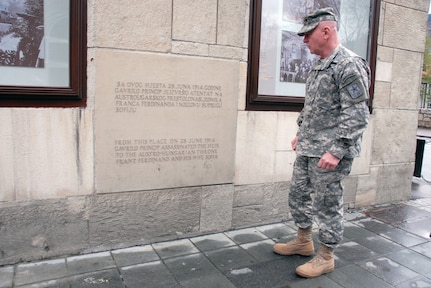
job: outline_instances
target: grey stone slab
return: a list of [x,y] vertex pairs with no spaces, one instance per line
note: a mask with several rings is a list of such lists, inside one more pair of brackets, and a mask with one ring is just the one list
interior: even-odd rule
[[344,242],[336,249],[334,254],[342,259],[347,262],[356,262],[374,258],[379,255],[377,253],[365,247],[354,241],[350,241],[348,242]]
[[350,239],[354,240],[361,239],[374,236],[376,234],[364,228],[354,224],[355,223],[353,223],[348,222],[344,224],[344,236]]
[[69,277],[71,284],[70,288],[92,288],[96,287],[111,288],[125,288],[123,282],[119,273],[116,269],[109,269],[107,270],[99,271],[83,274],[73,276]]
[[286,287],[287,288],[308,288],[312,287],[327,288],[337,288],[348,287],[350,288],[350,286],[342,286],[338,284],[334,281],[328,278],[327,275],[330,275],[328,274],[316,278],[300,280],[298,281],[283,287],[282,288]]
[[296,236],[297,230],[290,227],[283,223],[276,223],[278,224],[266,225],[255,228],[259,231],[275,241],[279,241],[283,239],[289,235],[295,234]]
[[197,246],[199,250],[204,252],[207,251],[215,250],[237,245],[232,240],[222,233],[217,233],[215,234],[208,235],[197,237],[191,238],[190,240]]
[[427,243],[420,244],[411,248],[412,249],[417,252],[421,254],[427,256],[425,257],[431,258],[431,242],[427,242]]
[[66,265],[65,259],[56,259],[52,260],[31,263],[19,264],[16,266],[15,285],[17,286],[27,284],[29,284],[66,277],[68,275]]
[[256,242],[248,243],[240,245],[245,251],[251,255],[260,262],[270,261],[279,259],[284,257],[273,252],[273,246],[275,242],[269,239],[265,240]]
[[71,275],[84,273],[102,270],[104,270],[115,267],[115,263],[110,253],[108,252],[102,252],[100,253],[95,253],[77,256],[69,257],[67,259],[67,266],[68,270]]
[[263,240],[268,239],[268,237],[254,228],[246,228],[248,229],[243,229],[225,232],[226,235],[236,243],[238,244],[242,244],[259,241],[259,240]]
[[251,288],[274,287],[289,287],[293,283],[303,279],[296,275],[295,270],[297,266],[305,263],[308,258],[295,255],[294,256],[290,256],[285,259],[255,264],[245,268],[237,269],[228,272],[226,275],[233,284],[238,288]]
[[419,236],[424,238],[425,239],[429,240],[430,239],[431,231],[431,217],[428,218],[416,221],[406,221],[398,224],[397,227],[398,227],[411,233]]
[[247,267],[254,264],[259,262],[255,259],[243,249],[237,246],[232,247],[206,252],[205,254],[210,260],[213,263],[222,271],[224,272],[236,269]]
[[394,228],[380,233],[380,235],[390,240],[406,247],[409,247],[417,245],[426,242],[427,240],[422,237],[409,233],[401,229],[397,228]]
[[412,279],[411,279],[396,286],[396,288],[410,288],[414,287],[421,288],[426,288],[431,287],[431,279],[430,279],[423,276]]
[[376,276],[382,279],[392,285],[397,285],[408,280],[413,279],[421,275],[413,271],[386,257],[382,257],[362,262],[359,263],[360,266]]
[[163,259],[180,256],[189,254],[198,253],[199,253],[199,251],[193,244],[190,240],[186,239],[181,239],[183,240],[178,240],[158,243],[152,244],[152,246],[156,251],[161,258]]
[[111,252],[117,266],[122,267],[145,263],[154,261],[159,260],[159,257],[154,250],[151,245],[147,245],[143,246],[140,246],[123,249],[120,249],[112,251]]
[[0,267],[0,288],[5,288],[12,287],[12,285],[14,274],[14,266],[7,266],[3,267]]
[[414,271],[423,275],[427,276],[431,275],[431,259],[427,257],[409,249],[405,249],[385,255],[388,258]]
[[401,204],[392,205],[376,208],[372,208],[364,213],[369,216],[382,221],[386,223],[393,224],[407,222],[413,222],[417,221],[431,218],[431,213],[415,207],[401,203]]
[[[381,279],[372,274],[368,271],[356,265],[347,265],[347,266],[335,269],[335,271],[326,275],[331,279],[343,287],[356,288],[366,288],[375,287],[384,288],[388,288],[393,287]],[[310,287],[315,287],[313,286],[307,286]],[[296,287],[295,285],[291,287]]]
[[223,288],[234,287],[227,279],[203,254],[196,254],[172,258],[165,260],[165,264],[180,284],[184,287],[197,287],[195,288],[204,287],[218,287]]
[[[28,285],[19,286],[15,286],[15,287],[20,288],[68,288],[72,287],[73,280],[70,278],[62,278],[60,279],[50,280],[37,283]],[[9,286],[7,287],[11,287],[13,286]]]
[[120,269],[125,284],[127,288],[149,288],[158,287],[175,288],[179,288],[180,286],[170,272],[166,267],[161,261],[152,262],[125,267]]
[[361,227],[374,233],[379,234],[386,231],[393,229],[394,227],[386,223],[384,223],[375,219],[371,218],[365,218],[367,219],[362,219],[358,221],[354,221],[354,223]]

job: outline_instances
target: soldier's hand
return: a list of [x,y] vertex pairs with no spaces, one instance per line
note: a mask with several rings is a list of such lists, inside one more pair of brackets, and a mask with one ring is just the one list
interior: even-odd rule
[[295,151],[296,151],[297,142],[298,140],[298,136],[296,136],[291,142],[292,149]]
[[319,162],[318,163],[318,167],[325,170],[334,170],[340,161],[341,160],[329,152],[326,152],[321,158]]

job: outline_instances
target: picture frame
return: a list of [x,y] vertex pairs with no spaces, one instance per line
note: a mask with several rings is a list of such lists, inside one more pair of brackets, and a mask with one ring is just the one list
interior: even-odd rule
[[[43,22],[37,22],[37,28],[43,27],[43,37],[40,41],[39,55],[43,57],[42,66],[39,60],[35,67],[29,65],[35,65],[36,61],[30,61],[26,64],[22,63],[25,58],[25,53],[21,51],[13,51],[17,58],[13,61],[20,64],[10,65],[0,65],[0,73],[10,76],[1,80],[0,85],[0,107],[79,107],[86,106],[86,96],[87,28],[86,24],[87,14],[87,0],[42,0],[43,4]],[[20,21],[25,22],[27,18],[36,17],[27,13],[14,13],[18,16],[12,15],[13,21],[19,18],[24,18]]]
[[[369,61],[372,73],[372,83],[374,83],[377,43],[378,23],[380,7],[380,0],[350,0],[346,1],[334,0],[250,0],[250,20],[246,110],[295,111],[300,111],[303,106],[305,94],[305,83],[307,72],[303,73],[304,67],[309,69],[318,58],[310,54],[301,37],[296,34],[302,26],[303,17],[317,9],[325,7],[333,7],[339,19],[338,24],[340,41],[343,45]],[[369,107],[372,107],[373,84],[371,85]]]

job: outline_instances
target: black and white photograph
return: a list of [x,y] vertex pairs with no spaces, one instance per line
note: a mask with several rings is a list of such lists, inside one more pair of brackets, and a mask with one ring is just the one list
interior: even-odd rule
[[[281,37],[280,70],[280,82],[305,83],[309,72],[313,64],[319,58],[310,53],[303,41],[303,37],[298,36],[295,31],[287,31],[283,30]],[[337,14],[339,15],[340,7],[340,0],[292,0],[294,1],[283,0],[283,21],[301,24],[304,16],[317,9],[325,7],[333,7]]]
[[301,38],[296,35],[296,33],[287,31],[282,31],[281,57],[280,62],[280,82],[286,82],[305,83],[309,71],[314,63],[318,58],[318,57],[310,53],[307,47],[303,42]]
[[44,68],[45,64],[44,31],[44,0],[0,0],[0,66],[14,66],[21,67]]

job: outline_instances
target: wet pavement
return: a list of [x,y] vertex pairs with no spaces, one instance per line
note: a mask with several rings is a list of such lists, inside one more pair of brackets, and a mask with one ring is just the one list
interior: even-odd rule
[[345,213],[345,237],[339,248],[335,250],[335,271],[313,279],[305,279],[295,275],[295,268],[311,259],[312,257],[275,255],[272,251],[272,245],[277,242],[285,242],[295,237],[296,229],[292,221],[267,225],[191,238],[99,253],[67,257],[0,267],[0,288],[9,287],[31,288],[66,287],[110,287],[114,288],[175,287],[267,288],[322,287],[368,287],[431,287],[431,185],[427,181],[427,177],[431,178],[431,142],[426,147],[421,179],[414,177],[412,185],[412,200],[354,210],[350,210]]

